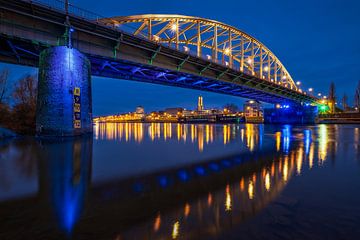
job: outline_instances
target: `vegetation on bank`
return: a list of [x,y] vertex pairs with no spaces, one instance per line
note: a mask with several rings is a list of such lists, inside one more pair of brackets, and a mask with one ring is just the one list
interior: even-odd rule
[[35,134],[35,125],[36,107],[37,85],[37,76],[31,75],[27,75],[20,78],[15,84],[11,85],[9,81],[9,69],[5,69],[0,72],[0,126],[7,128],[17,133],[27,135],[31,135]]

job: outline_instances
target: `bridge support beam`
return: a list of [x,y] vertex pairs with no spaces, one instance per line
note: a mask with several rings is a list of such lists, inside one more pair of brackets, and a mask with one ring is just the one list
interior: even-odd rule
[[92,132],[92,107],[91,84],[91,71],[89,60],[81,53],[78,50],[64,46],[58,46],[49,48],[41,52],[39,62],[39,71],[37,104],[36,121],[36,131],[38,136],[72,136],[81,135]]

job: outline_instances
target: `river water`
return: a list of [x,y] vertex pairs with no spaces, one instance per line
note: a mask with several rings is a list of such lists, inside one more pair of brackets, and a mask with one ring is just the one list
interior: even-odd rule
[[360,239],[360,125],[300,125],[211,124],[143,123],[99,123],[94,126],[94,136],[62,139],[39,139],[31,138],[0,141],[0,239],[219,239]]

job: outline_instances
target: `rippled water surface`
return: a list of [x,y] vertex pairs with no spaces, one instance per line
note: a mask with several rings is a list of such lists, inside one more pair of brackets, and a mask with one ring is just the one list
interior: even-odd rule
[[14,139],[0,142],[0,239],[191,239],[360,239],[360,127],[356,125],[315,125],[311,126],[234,124],[217,125],[213,124],[108,123],[94,125],[94,135],[80,138],[54,139]]

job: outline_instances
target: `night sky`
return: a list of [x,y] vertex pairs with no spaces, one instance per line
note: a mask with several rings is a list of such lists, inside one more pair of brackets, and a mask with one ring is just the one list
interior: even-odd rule
[[[261,41],[280,59],[292,76],[294,80],[302,82],[302,89],[313,87],[315,92],[327,93],[331,81],[335,82],[338,99],[346,92],[349,97],[349,104],[353,103],[354,89],[360,79],[360,1],[322,0],[283,1],[255,0],[249,1],[231,0],[214,1],[210,0],[180,0],[176,1],[166,0],[123,0],[119,1],[103,0],[70,0],[75,5],[108,17],[115,16],[153,13],[180,14],[207,18],[226,23],[246,32]],[[197,96],[201,94],[204,98],[205,107],[220,107],[229,102],[242,105],[243,99],[223,95],[165,86],[111,79],[93,77],[93,107],[94,115],[99,115],[122,112],[133,111],[137,105],[143,105],[146,111],[157,110],[167,107],[175,107],[180,106],[188,108],[195,108]],[[11,78],[14,80],[29,72],[36,73],[36,69],[0,64],[0,68],[9,67],[11,71]]]

